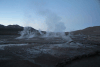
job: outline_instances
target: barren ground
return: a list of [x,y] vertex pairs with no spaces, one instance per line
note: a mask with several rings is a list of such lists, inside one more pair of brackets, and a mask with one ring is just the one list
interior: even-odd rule
[[[98,64],[100,61],[97,59],[100,59],[100,47],[99,40],[94,39],[94,41],[91,37],[92,40],[88,39],[90,38],[85,39],[85,40],[81,38],[82,39],[80,39],[76,37],[76,40],[74,37],[73,40],[77,43],[66,43],[66,40],[64,40],[61,38],[56,37],[54,38],[48,38],[36,37],[29,39],[16,39],[17,35],[0,35],[0,67],[77,67],[75,66],[79,67],[81,67],[79,66],[83,64],[83,66],[85,62],[86,63],[84,67],[88,67],[88,66],[93,64],[95,62],[91,62],[93,59],[97,62],[93,65],[96,67],[100,67],[100,64]],[[91,55],[91,58],[87,58],[85,57],[90,57]],[[87,63],[89,62],[90,62],[91,63]]]

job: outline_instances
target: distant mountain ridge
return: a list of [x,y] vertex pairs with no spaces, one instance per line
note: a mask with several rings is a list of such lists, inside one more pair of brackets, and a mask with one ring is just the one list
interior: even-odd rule
[[[18,34],[20,30],[21,32],[24,28],[24,27],[17,25],[11,25],[5,26],[1,24],[0,25],[0,35],[20,35]],[[92,27],[88,27],[84,29],[80,30],[73,31],[71,32],[75,35],[81,34],[86,35],[100,35],[100,26],[94,26]],[[35,28],[29,27],[33,29],[31,30],[39,31],[38,30],[34,29]],[[44,33],[46,33],[46,31],[41,31]],[[68,34],[68,32],[65,33]]]
[[94,26],[92,27],[88,27],[84,29],[75,31],[72,32],[76,35],[78,34],[89,35],[100,35],[100,26]]
[[13,29],[12,28],[16,29],[20,29],[24,28],[18,25],[11,25],[5,26],[0,24],[0,29],[11,29],[9,28]]
[[[24,28],[24,27],[17,25],[11,25],[5,26],[0,24],[0,35],[20,35],[19,32],[20,30],[21,32]],[[30,27],[31,29],[36,31],[34,28]]]

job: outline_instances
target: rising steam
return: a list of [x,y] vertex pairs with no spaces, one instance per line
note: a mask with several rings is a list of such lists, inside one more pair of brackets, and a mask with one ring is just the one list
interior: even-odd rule
[[[59,37],[64,39],[68,41],[69,41],[73,40],[69,37],[71,36],[69,35],[66,36],[64,32],[65,32],[66,27],[64,23],[64,22],[61,21],[62,18],[52,11],[46,8],[45,9],[45,5],[44,7],[41,1],[41,3],[36,2],[34,3],[38,3],[34,5],[36,9],[35,8],[36,13],[40,15],[45,18],[45,21],[44,21],[46,25],[47,29],[46,33],[45,34],[39,30],[38,29],[38,33],[34,31],[30,31],[30,28],[26,27],[25,27],[23,31],[20,32],[21,36],[17,38],[27,38],[40,37],[49,37],[47,38],[52,37]],[[36,35],[39,34],[41,35]],[[32,5],[31,6],[32,8]]]
[[51,11],[47,9],[43,9],[45,10],[40,10],[38,11],[39,15],[43,15],[41,16],[45,17],[45,22],[47,29],[47,31],[52,32],[64,32],[66,28],[65,24],[63,24],[65,23],[61,21],[61,17],[59,16],[55,13],[54,13]]

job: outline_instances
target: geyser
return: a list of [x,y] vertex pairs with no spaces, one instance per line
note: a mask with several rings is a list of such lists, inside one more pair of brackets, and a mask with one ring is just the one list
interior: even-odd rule
[[[44,24],[45,23],[47,28],[46,33],[44,33],[39,30],[37,31],[39,32],[31,31],[30,30],[30,29],[26,27],[24,29],[20,34],[21,34],[21,36],[17,38],[30,38],[37,37],[41,37],[46,38],[44,37],[49,38],[58,37],[68,41],[69,41],[73,40],[70,38],[70,35],[66,35],[65,33],[66,27],[64,23],[64,22],[61,21],[62,18],[55,13],[44,6],[39,3],[38,5],[36,4],[34,5],[36,9],[35,10],[38,15],[40,15],[45,18]],[[33,7],[32,4],[31,7]],[[41,35],[36,35],[39,34]],[[37,1],[36,3],[38,3]]]
[[47,31],[56,32],[64,32],[66,28],[64,22],[61,22],[61,17],[60,17],[54,13],[53,13],[49,11],[47,13],[49,14],[45,14],[45,19],[46,17],[45,21],[47,26]]
[[20,35],[22,36],[15,38],[18,39],[25,39],[29,38],[27,39],[36,37],[41,38],[51,39],[54,38],[62,38],[60,39],[66,41],[66,43],[71,41],[73,40],[69,37],[71,36],[70,33],[67,35],[63,32],[48,32],[44,33],[39,30],[34,30],[33,28],[29,27],[24,27],[24,30],[20,32]]
[[18,33],[22,36],[18,37],[16,38],[18,39],[27,38],[31,38],[36,36],[36,31],[33,31],[31,27],[24,27],[24,30]]

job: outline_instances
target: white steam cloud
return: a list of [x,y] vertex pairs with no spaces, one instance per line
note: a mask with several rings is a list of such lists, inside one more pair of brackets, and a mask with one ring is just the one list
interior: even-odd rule
[[47,31],[56,32],[64,32],[66,28],[65,24],[62,22],[61,21],[61,17],[60,17],[54,13],[49,10],[44,10],[42,11],[38,11],[41,13],[38,13],[44,16],[45,16],[45,22],[47,26]]
[[[67,35],[67,37],[64,31],[66,30],[66,27],[63,21],[62,23],[61,20],[62,18],[55,13],[50,10],[44,7],[46,6],[43,5],[38,3],[36,4],[35,5],[36,10],[35,8],[36,13],[45,18],[45,21],[44,21],[46,25],[47,29],[46,34],[42,33],[39,29],[38,32],[40,35],[40,37],[59,37],[63,38],[63,39],[68,41],[72,41],[72,38],[71,40],[70,35]],[[23,31],[19,34],[21,34],[20,38],[19,36],[18,39],[25,38],[29,38],[38,37],[37,33],[33,31],[30,31],[30,28],[26,27],[25,27]],[[32,8],[32,5],[31,6]]]
[[[41,17],[45,18],[43,23],[45,23],[44,27],[45,26],[45,28],[47,28],[46,31],[49,31],[49,32],[65,32],[66,29],[66,26],[65,26],[64,22],[61,21],[62,18],[58,15],[56,13],[54,13],[54,11],[52,11],[48,8],[46,6],[49,4],[46,2],[45,1],[37,0],[37,1],[33,1],[33,2],[31,2],[31,4],[29,4],[30,7],[32,11],[31,12],[33,11],[36,14],[39,15],[39,17],[41,18]],[[38,19],[38,20],[40,20]],[[30,11],[29,11],[30,12]],[[31,13],[32,14],[32,13]],[[33,22],[34,23],[34,22]],[[45,25],[46,25],[46,26]]]

